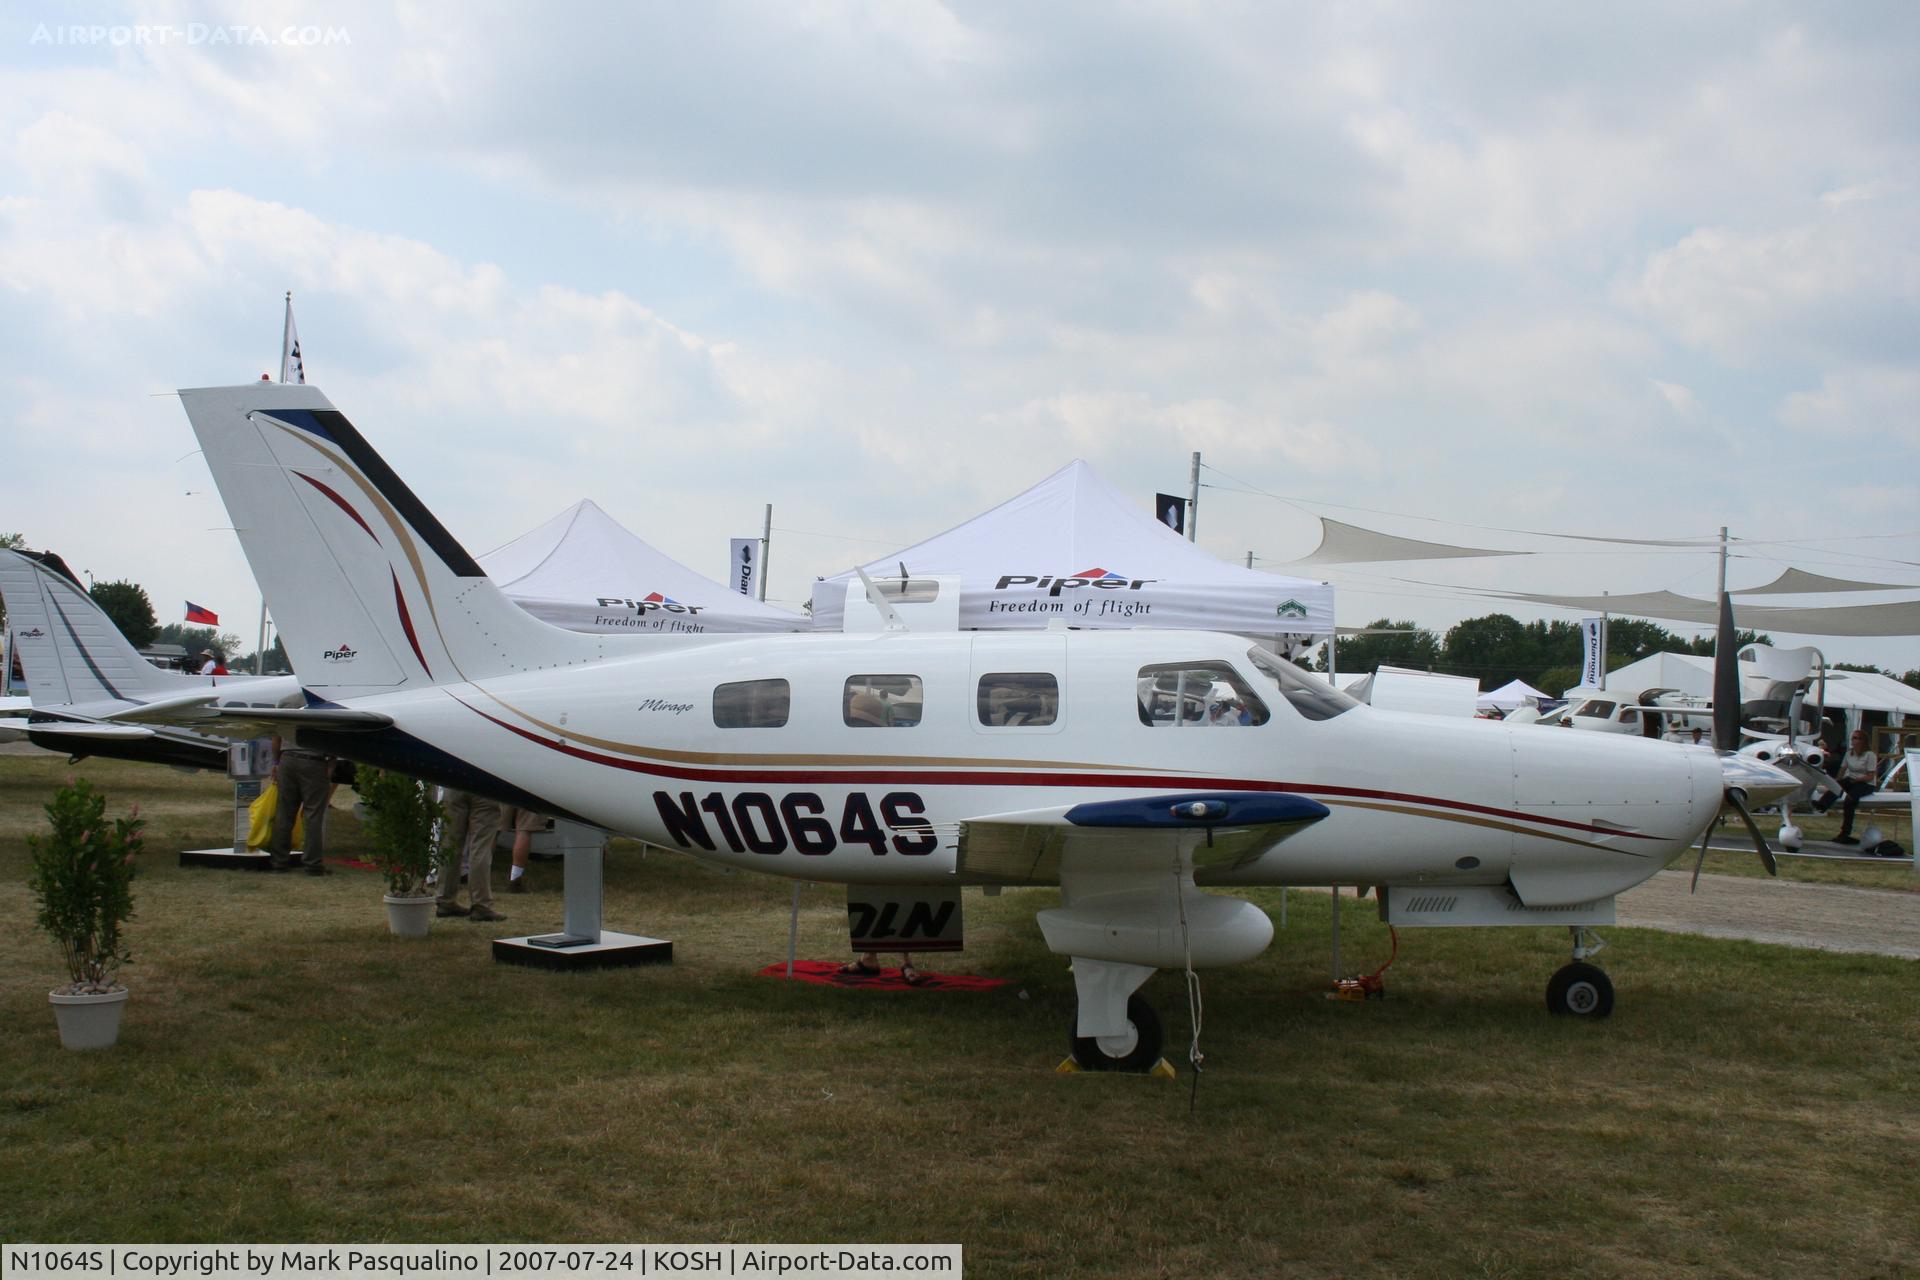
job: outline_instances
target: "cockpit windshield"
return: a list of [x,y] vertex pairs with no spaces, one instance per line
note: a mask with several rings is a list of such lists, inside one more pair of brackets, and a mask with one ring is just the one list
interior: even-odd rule
[[1312,675],[1263,648],[1256,646],[1249,651],[1248,659],[1260,673],[1273,681],[1286,701],[1306,719],[1314,721],[1328,720],[1359,705],[1356,699],[1332,686],[1328,681]]

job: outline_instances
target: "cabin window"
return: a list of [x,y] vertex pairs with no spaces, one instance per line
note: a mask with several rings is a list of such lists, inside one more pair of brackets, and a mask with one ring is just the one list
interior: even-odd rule
[[895,674],[865,674],[848,677],[843,694],[843,721],[849,727],[910,727],[918,724],[922,715],[924,694],[922,680],[917,675]]
[[776,728],[786,726],[789,717],[791,697],[789,681],[782,679],[763,679],[722,684],[715,689],[713,697],[713,721],[718,728]]
[[1617,704],[1611,701],[1589,700],[1580,706],[1573,714],[1579,717],[1610,719],[1614,716]]
[[1257,645],[1248,652],[1248,659],[1256,669],[1274,683],[1287,703],[1309,721],[1322,721],[1330,719],[1361,704],[1352,696],[1335,688],[1328,680],[1317,677]]
[[989,673],[980,679],[977,692],[977,711],[980,724],[993,727],[1052,726],[1058,718],[1059,696],[1057,679],[1052,673],[1012,673]]
[[1156,664],[1140,668],[1137,683],[1138,712],[1141,723],[1153,726],[1240,726],[1265,724],[1270,717],[1267,707],[1232,667],[1223,662],[1200,662]]

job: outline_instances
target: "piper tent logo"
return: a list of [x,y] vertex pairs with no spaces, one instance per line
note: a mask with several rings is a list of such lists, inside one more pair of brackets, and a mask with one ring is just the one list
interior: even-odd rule
[[683,604],[655,590],[639,600],[617,597],[598,597],[597,602],[600,608],[628,608],[643,617],[653,612],[660,611],[691,616],[701,612],[705,606]]
[[1276,606],[1276,617],[1285,618],[1305,619],[1309,617],[1309,609],[1297,599],[1289,598]]
[[1064,590],[1092,587],[1105,590],[1138,590],[1145,584],[1157,581],[1153,579],[1132,579],[1123,574],[1103,568],[1096,567],[1079,573],[1058,575],[1003,575],[997,581],[995,590],[1006,590],[1013,587],[1026,587],[1036,591],[1044,591],[1049,597],[1059,597]]
[[36,626],[30,629],[16,633],[17,638],[43,638],[46,633]]

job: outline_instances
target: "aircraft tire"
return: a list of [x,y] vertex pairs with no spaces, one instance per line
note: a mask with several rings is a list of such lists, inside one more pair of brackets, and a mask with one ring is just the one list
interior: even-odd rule
[[1598,1020],[1609,1016],[1614,1006],[1614,988],[1608,976],[1596,966],[1577,961],[1564,966],[1554,974],[1548,985],[1546,994],[1547,1006],[1552,1014]]
[[1137,1032],[1137,1041],[1132,1051],[1121,1057],[1109,1056],[1094,1037],[1081,1037],[1069,1030],[1072,1058],[1083,1070],[1142,1074],[1150,1071],[1160,1058],[1163,1039],[1161,1024],[1152,1007],[1142,995],[1135,993],[1128,999],[1127,1016]]

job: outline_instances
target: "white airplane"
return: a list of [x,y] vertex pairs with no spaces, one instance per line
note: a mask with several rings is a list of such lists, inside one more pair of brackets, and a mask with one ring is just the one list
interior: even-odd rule
[[[1186,970],[1251,961],[1270,944],[1273,925],[1258,907],[1202,886],[1371,884],[1390,923],[1551,925],[1573,928],[1574,958],[1548,986],[1555,1011],[1603,1017],[1614,999],[1588,926],[1613,922],[1613,896],[1650,877],[1707,830],[1720,810],[1797,784],[1767,767],[1702,748],[1369,709],[1240,636],[1180,631],[918,632],[711,637],[584,635],[550,627],[515,607],[316,386],[262,383],[179,393],[310,703],[261,715],[316,748],[572,817],[730,866],[850,886],[893,910],[895,951],[957,916],[960,886],[1059,885],[1061,903],[1037,914],[1048,947],[1071,961],[1078,1002],[1072,1051],[1090,1069],[1148,1070],[1160,1055],[1161,1028],[1139,989],[1158,967]],[[1186,711],[1225,685],[1247,721],[1211,724]]]
[[296,707],[305,703],[296,677],[201,676],[163,670],[138,654],[57,555],[0,550],[0,588],[32,703],[19,728],[34,744],[78,757],[97,755],[224,771],[229,739],[178,726],[177,721],[216,723],[218,709]]

